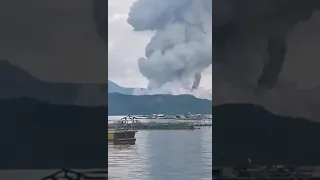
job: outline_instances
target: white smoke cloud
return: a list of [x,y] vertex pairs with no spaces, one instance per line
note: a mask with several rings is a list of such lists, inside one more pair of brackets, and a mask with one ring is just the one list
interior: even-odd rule
[[208,96],[211,100],[211,94],[200,87],[197,90],[191,91],[192,86],[194,79],[196,73],[201,73],[212,64],[212,0],[138,0],[133,5],[129,14],[128,23],[133,27],[135,31],[154,31],[155,35],[150,41],[145,50],[145,57],[139,58],[138,63],[141,74],[149,80],[148,90],[141,91],[137,90],[137,94],[141,93],[146,94],[192,94],[198,97]]

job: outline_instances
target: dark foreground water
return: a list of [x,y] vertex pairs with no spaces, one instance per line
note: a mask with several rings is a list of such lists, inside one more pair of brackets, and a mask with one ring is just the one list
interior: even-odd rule
[[137,140],[135,145],[114,145],[110,144],[108,148],[108,167],[109,171],[108,178],[114,180],[194,180],[207,180],[212,179],[212,135],[211,128],[205,127],[200,129],[194,130],[141,130],[137,132],[136,137]]

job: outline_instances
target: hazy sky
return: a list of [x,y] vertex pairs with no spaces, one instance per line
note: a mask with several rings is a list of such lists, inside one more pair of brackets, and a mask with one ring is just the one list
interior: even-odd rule
[[126,21],[127,16],[129,9],[132,4],[133,0],[108,0],[108,38],[108,71],[109,79],[114,81],[118,83],[118,84],[137,87],[145,87],[148,81],[139,72],[138,67],[138,63],[137,59],[142,55],[144,55],[144,49],[150,38],[153,32],[146,33],[134,32],[131,27]]
[[[108,49],[108,53],[109,79],[114,81],[121,85],[125,85],[139,87],[146,87],[148,82],[139,72],[137,59],[145,54],[144,49],[154,32],[133,32],[132,28],[126,21],[129,10],[134,0],[108,0],[109,5],[108,10],[109,15],[108,20],[108,35],[109,40]],[[212,77],[211,66],[203,75],[203,80],[200,85],[201,86],[207,89],[211,89],[211,81]]]

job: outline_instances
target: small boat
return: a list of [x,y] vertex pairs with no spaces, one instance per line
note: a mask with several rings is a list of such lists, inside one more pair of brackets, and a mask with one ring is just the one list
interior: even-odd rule
[[135,144],[136,139],[135,136],[136,130],[109,130],[108,133],[108,142],[111,142],[115,144]]
[[132,129],[131,125],[128,126],[128,124],[124,124],[125,121],[126,123],[128,118],[129,119],[133,121],[137,121],[139,120],[135,120],[135,118],[131,116],[128,116],[124,118],[120,121],[120,125],[119,122],[114,122],[114,125],[112,129],[108,129],[108,142],[111,142],[115,144],[135,144],[136,138],[135,139],[135,134],[137,131]]

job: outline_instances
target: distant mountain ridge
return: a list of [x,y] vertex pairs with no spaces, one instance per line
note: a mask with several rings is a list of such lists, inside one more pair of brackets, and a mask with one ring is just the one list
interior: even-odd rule
[[[147,92],[146,88],[134,88],[124,87],[120,86],[114,82],[110,80],[108,80],[108,93],[117,93],[129,95],[145,95],[150,93],[151,94],[159,94],[159,91],[154,91],[147,93],[148,91]],[[195,90],[197,91],[192,92],[194,96],[197,98],[203,99],[207,99],[212,100],[212,92],[213,91],[209,90],[200,89],[199,91]],[[165,94],[168,95],[170,94]]]
[[5,98],[31,97],[36,99],[41,100],[47,101],[51,103],[64,104],[71,104],[77,99],[78,89],[82,86],[79,84],[55,83],[49,83],[38,79],[34,77],[26,71],[22,69],[17,67],[5,60],[0,60],[0,99]]
[[[95,106],[103,106],[110,104],[109,109],[110,109],[109,113],[114,114],[121,113],[119,114],[139,112],[160,112],[160,110],[166,112],[170,110],[163,108],[171,107],[170,113],[177,111],[185,112],[192,111],[193,103],[189,102],[197,102],[199,106],[195,108],[197,112],[209,112],[211,105],[209,101],[199,100],[191,96],[182,95],[180,96],[162,95],[148,96],[129,96],[133,93],[133,88],[124,88],[111,81],[103,84],[90,84],[86,83],[82,84],[78,83],[52,83],[40,80],[21,68],[17,67],[5,60],[0,60],[0,99],[8,99],[24,97],[28,97],[53,104],[70,105]],[[201,109],[202,104],[206,104],[207,108]],[[173,98],[174,102],[175,106],[171,105]],[[189,108],[186,108],[187,104],[191,104]],[[113,94],[115,93],[122,93],[120,94]]]
[[76,83],[57,83],[47,82],[43,80],[40,80],[33,76],[25,70],[12,64],[8,61],[0,58],[0,99],[8,98],[12,98],[27,97],[34,98],[41,101],[46,101],[53,104],[63,104],[72,105],[70,104],[89,106],[103,105],[107,105],[107,100],[108,92],[107,83],[100,83],[102,84],[94,83],[82,83],[84,84]]
[[199,99],[191,95],[140,95],[141,96],[126,95],[118,93],[109,93],[108,98],[108,114],[111,115],[143,114],[162,113],[166,114],[179,113],[186,113],[190,112],[192,113],[211,114],[212,108],[212,102],[208,100],[203,99]]
[[108,93],[119,93],[123,94],[132,95],[134,90],[134,88],[128,88],[122,87],[117,84],[116,83],[111,81],[112,80],[108,80]]

